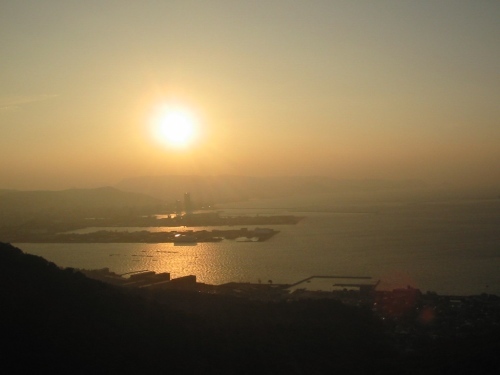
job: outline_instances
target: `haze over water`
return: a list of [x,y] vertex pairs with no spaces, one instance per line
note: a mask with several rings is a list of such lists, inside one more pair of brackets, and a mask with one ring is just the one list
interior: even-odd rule
[[0,189],[49,190],[119,186],[121,181],[140,176],[242,176],[269,177],[322,176],[334,180],[403,180],[451,190],[489,191],[487,195],[470,194],[468,198],[490,198],[490,202],[459,202],[413,205],[403,200],[335,200],[336,210],[330,210],[332,200],[309,196],[301,201],[268,201],[259,207],[291,210],[308,218],[294,227],[280,227],[281,233],[269,242],[256,244],[224,242],[179,248],[168,245],[24,245],[22,249],[42,253],[62,266],[97,268],[108,266],[119,273],[143,268],[169,271],[175,276],[193,273],[203,282],[254,281],[292,282],[314,274],[367,274],[374,277],[403,273],[404,284],[444,292],[497,292],[499,205],[494,199],[500,192],[500,74],[500,1],[293,0],[241,1],[228,0],[100,1],[27,0],[2,2],[0,9],[0,35],[3,56],[0,74]]
[[[61,266],[81,268],[109,268],[118,274],[148,269],[160,272],[170,272],[173,277],[195,274],[200,282],[219,284],[233,281],[256,282],[292,283],[313,275],[358,276],[372,276],[374,281],[381,280],[380,289],[411,286],[426,291],[461,295],[487,293],[500,295],[500,235],[498,231],[500,224],[500,200],[468,200],[427,203],[393,203],[384,202],[340,207],[323,197],[316,199],[287,199],[265,200],[227,205],[223,213],[231,215],[251,214],[293,214],[307,217],[295,226],[272,226],[281,232],[268,241],[256,243],[244,243],[226,240],[219,243],[201,243],[194,246],[175,246],[171,244],[18,244],[24,251],[43,256]],[[331,291],[333,282],[329,281],[306,286]],[[314,205],[321,201],[322,210],[314,209]],[[162,228],[169,231],[175,228]]]

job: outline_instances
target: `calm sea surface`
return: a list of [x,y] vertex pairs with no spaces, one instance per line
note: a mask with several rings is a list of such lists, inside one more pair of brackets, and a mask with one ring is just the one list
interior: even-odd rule
[[[427,203],[384,203],[344,206],[321,204],[306,204],[291,200],[249,202],[222,208],[224,215],[292,214],[306,217],[298,225],[270,226],[281,232],[268,241],[255,243],[225,240],[219,243],[201,243],[196,245],[144,244],[15,244],[25,252],[42,256],[60,266],[93,269],[107,267],[119,274],[142,270],[171,273],[172,277],[196,275],[199,282],[218,284],[232,281],[257,282],[292,283],[313,275],[369,276],[382,281],[378,289],[388,289],[410,285],[424,291],[435,291],[441,294],[469,294],[490,293],[500,295],[500,200]],[[332,284],[331,280],[322,283],[321,288],[328,290]],[[175,228],[154,228],[169,231]],[[212,229],[195,227],[186,229]]]

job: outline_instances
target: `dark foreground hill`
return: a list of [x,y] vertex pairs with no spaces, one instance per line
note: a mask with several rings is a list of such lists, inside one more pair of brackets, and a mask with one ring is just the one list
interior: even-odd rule
[[[44,372],[92,373],[253,374],[395,374],[406,373],[411,374],[472,373],[494,373],[494,362],[479,362],[475,359],[488,360],[487,354],[468,358],[467,367],[461,368],[465,361],[457,355],[470,353],[469,347],[448,345],[438,350],[432,347],[410,356],[401,355],[396,342],[369,310],[345,306],[334,300],[283,302],[260,302],[215,295],[174,291],[156,292],[162,295],[119,289],[90,279],[71,269],[63,270],[42,258],[26,254],[11,245],[0,243],[0,344],[3,348],[0,366],[9,373]],[[496,353],[494,343],[474,343],[474,353],[481,353],[482,348]]]

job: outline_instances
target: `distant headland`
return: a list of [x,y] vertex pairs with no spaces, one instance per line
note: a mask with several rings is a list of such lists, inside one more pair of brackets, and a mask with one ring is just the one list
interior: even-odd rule
[[[7,242],[28,243],[182,243],[217,242],[224,239],[254,242],[260,242],[270,239],[280,231],[262,226],[291,225],[297,224],[303,217],[291,215],[272,215],[234,216],[222,215],[210,205],[206,207],[201,203],[191,199],[190,193],[184,192],[182,201],[177,199],[173,204],[142,194],[125,192],[112,188],[74,189],[62,191],[34,191],[30,192],[4,191],[0,196],[0,239]],[[171,231],[148,231],[151,227],[176,228]],[[108,228],[131,228],[146,228],[141,231],[112,230]],[[91,227],[97,229],[90,233],[80,233],[76,231]],[[214,227],[209,230],[205,228],[193,229],[197,227]],[[255,227],[251,229],[246,226]]]

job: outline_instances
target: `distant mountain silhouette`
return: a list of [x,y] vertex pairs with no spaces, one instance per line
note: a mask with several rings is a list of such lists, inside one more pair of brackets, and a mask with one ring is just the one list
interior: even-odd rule
[[32,191],[0,190],[0,215],[16,215],[45,212],[50,212],[52,213],[61,211],[70,212],[76,211],[91,212],[97,209],[110,208],[128,208],[151,207],[159,205],[163,202],[158,199],[138,193],[124,192],[112,187],[104,187],[92,189],[72,189],[57,191]]
[[392,189],[402,189],[423,187],[422,181],[406,180],[395,181],[383,180],[339,180],[327,177],[312,176],[280,177],[259,177],[223,175],[219,176],[187,176],[171,175],[169,176],[148,176],[125,179],[115,185],[120,190],[138,192],[166,200],[182,199],[184,192],[190,192],[192,196],[202,202],[217,203],[241,201],[249,199],[256,199],[282,197],[297,195],[325,193],[348,191],[372,191]]

